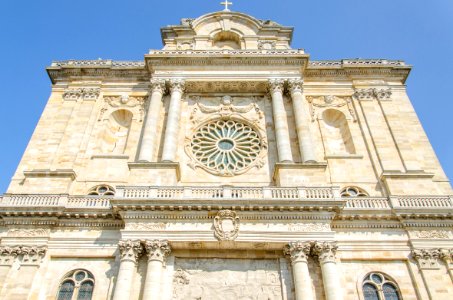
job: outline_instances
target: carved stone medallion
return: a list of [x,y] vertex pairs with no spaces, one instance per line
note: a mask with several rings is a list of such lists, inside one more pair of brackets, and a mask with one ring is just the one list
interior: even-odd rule
[[239,218],[234,211],[228,210],[220,210],[214,220],[214,229],[215,229],[214,233],[215,237],[219,240],[234,240],[237,238],[239,230]]

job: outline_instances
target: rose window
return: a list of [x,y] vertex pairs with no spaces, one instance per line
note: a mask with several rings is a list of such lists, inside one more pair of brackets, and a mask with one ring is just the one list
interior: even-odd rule
[[259,133],[249,125],[235,120],[216,120],[202,126],[193,134],[190,144],[190,149],[196,161],[205,169],[213,174],[225,176],[230,176],[244,172],[256,163],[256,161],[260,154],[263,147]]

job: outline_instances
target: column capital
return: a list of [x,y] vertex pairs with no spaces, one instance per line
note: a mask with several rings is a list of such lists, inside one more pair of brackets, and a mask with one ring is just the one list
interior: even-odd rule
[[452,262],[453,260],[453,249],[440,249],[440,258],[445,261],[448,262]]
[[420,269],[437,269],[439,268],[438,259],[442,257],[442,252],[437,249],[415,249],[411,251],[411,253],[412,257],[416,260],[419,265]]
[[151,241],[147,240],[149,241],[145,241],[145,249],[148,257],[148,261],[152,261],[154,260],[162,262],[164,262],[165,258],[170,254],[171,250],[168,241],[164,240],[153,240]]
[[14,262],[16,258],[20,253],[20,247],[18,246],[13,247],[7,246],[1,246],[0,249],[0,265],[5,266],[11,266]]
[[311,242],[296,241],[295,242],[291,242],[286,245],[285,246],[283,250],[284,254],[284,255],[289,256],[292,263],[303,262],[307,262],[307,259],[311,249]]
[[121,258],[121,261],[131,261],[135,263],[137,263],[138,259],[142,253],[143,251],[140,241],[136,240],[125,240],[123,241],[119,241],[118,246]]
[[284,86],[285,80],[283,79],[269,79],[268,82],[268,86],[270,93],[277,92],[283,93],[284,91]]
[[288,88],[291,94],[298,92],[302,93],[303,89],[303,84],[305,82],[301,79],[290,79],[288,82]]
[[165,84],[165,80],[159,79],[151,79],[150,81],[151,91],[152,93],[156,92],[160,92],[161,94],[165,94],[166,89]]
[[334,262],[335,264],[336,252],[338,248],[338,247],[335,242],[315,242],[312,249],[314,256],[317,256],[319,261],[321,264],[329,262]]
[[23,265],[28,265],[39,266],[46,253],[48,247],[44,246],[20,246],[18,252],[19,255],[23,255],[21,263]]
[[184,93],[185,84],[185,80],[183,79],[172,79],[170,80],[169,81],[169,85],[171,93],[176,92]]

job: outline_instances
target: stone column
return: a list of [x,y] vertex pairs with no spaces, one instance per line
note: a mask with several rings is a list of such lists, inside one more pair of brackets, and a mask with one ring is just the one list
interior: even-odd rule
[[142,252],[142,247],[139,241],[126,240],[128,241],[120,241],[118,245],[119,250],[121,259],[120,260],[120,266],[114,292],[113,300],[120,300],[129,299],[133,280],[136,270],[136,266],[139,258]]
[[336,244],[332,242],[316,242],[313,247],[313,254],[318,257],[319,262],[321,267],[322,276],[326,300],[343,300],[343,293],[338,272],[337,270],[335,256],[337,248]]
[[23,257],[20,261],[20,268],[17,277],[21,280],[16,280],[15,283],[14,289],[9,288],[8,292],[6,290],[7,295],[4,299],[28,299],[30,294],[34,278],[47,251],[47,247],[43,246],[18,246],[17,254]]
[[181,100],[184,89],[185,80],[170,80],[170,86],[171,98],[169,108],[163,148],[162,161],[173,162],[175,161],[178,143],[178,136],[180,125],[181,104]]
[[441,249],[440,251],[440,255],[441,259],[445,262],[448,272],[453,283],[453,249]]
[[293,106],[293,110],[295,121],[297,134],[299,143],[299,147],[301,158],[303,163],[312,162],[316,162],[316,158],[314,149],[314,145],[312,137],[312,133],[310,129],[310,114],[306,104],[302,93],[303,89],[302,86],[304,81],[300,80],[290,80],[288,83],[289,90],[291,95]]
[[278,162],[293,162],[290,143],[289,133],[286,114],[283,99],[284,81],[280,79],[270,79],[269,82],[269,90],[271,94],[272,98],[273,115],[274,121],[276,139],[278,154]]
[[149,96],[149,100],[147,113],[146,120],[143,130],[142,140],[139,152],[139,161],[144,161],[151,162],[155,154],[157,142],[157,129],[158,123],[160,116],[162,97],[165,92],[165,81],[152,79],[151,82],[151,95]]
[[292,242],[284,247],[284,254],[290,257],[292,265],[293,277],[295,292],[295,300],[312,300],[314,299],[310,275],[309,272],[307,258],[310,252],[311,246],[310,242],[302,242]]
[[8,274],[15,260],[19,253],[19,248],[17,247],[13,247],[4,246],[0,247],[0,299],[3,299],[3,296],[6,291],[2,292],[2,288],[5,287],[8,276]]
[[162,271],[163,265],[166,258],[170,253],[171,251],[170,247],[167,241],[153,240],[155,241],[146,241],[145,248],[148,258],[147,270],[146,275],[143,296],[143,300],[160,299],[161,291],[160,292],[162,281],[161,283]]

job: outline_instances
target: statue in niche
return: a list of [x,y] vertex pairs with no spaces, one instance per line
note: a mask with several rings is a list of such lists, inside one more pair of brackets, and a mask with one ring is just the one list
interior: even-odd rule
[[113,112],[106,121],[106,125],[101,137],[101,149],[102,153],[119,154],[123,154],[125,150],[129,133],[132,120],[132,114],[129,110],[121,109]]

